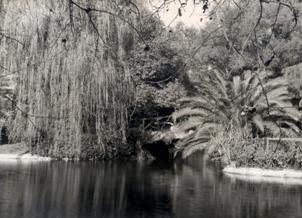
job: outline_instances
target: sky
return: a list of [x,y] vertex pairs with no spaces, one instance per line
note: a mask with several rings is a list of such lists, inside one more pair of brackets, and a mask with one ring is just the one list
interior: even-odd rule
[[[160,11],[159,16],[166,26],[170,24],[171,28],[172,27],[176,26],[178,22],[182,22],[183,23],[187,26],[189,27],[202,28],[206,22],[208,18],[205,15],[202,10],[202,6],[201,5],[197,5],[194,10],[193,1],[188,1],[188,3],[181,11],[182,16],[178,16],[175,20],[175,18],[178,14],[178,10],[180,7],[180,2],[178,1],[174,1],[176,2],[172,2],[167,6],[166,6]],[[153,5],[149,4],[152,11],[156,10],[155,9],[152,5],[159,6],[164,1],[162,0],[153,0],[151,4]]]

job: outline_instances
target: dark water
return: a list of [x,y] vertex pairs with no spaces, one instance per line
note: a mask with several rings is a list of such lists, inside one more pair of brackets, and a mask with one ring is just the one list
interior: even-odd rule
[[16,163],[6,164],[0,163],[0,218],[93,218],[110,217],[114,218],[125,217],[133,218],[138,217],[179,217],[189,218],[193,217],[216,218],[255,218],[259,217],[268,218],[292,218],[302,217],[302,186],[289,186],[263,183],[255,184],[228,178],[222,174],[218,167],[204,162],[201,158],[196,156],[185,163],[172,165],[153,163],[121,162],[106,162],[94,163],[88,162],[70,163],[62,162],[40,163]]

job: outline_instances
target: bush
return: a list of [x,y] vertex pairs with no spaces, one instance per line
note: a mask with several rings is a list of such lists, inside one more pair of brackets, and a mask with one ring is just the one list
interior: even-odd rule
[[283,141],[271,143],[268,149],[266,147],[264,138],[259,138],[253,139],[246,136],[243,131],[236,131],[233,127],[227,131],[225,130],[216,135],[211,141],[212,147],[208,150],[209,156],[212,160],[220,160],[225,164],[229,164],[233,161],[236,165],[236,167],[255,167],[271,169],[279,169],[288,168],[301,169],[302,165],[302,143],[294,142],[287,142]]
[[266,168],[281,168],[279,169],[288,168],[302,168],[302,153],[298,145],[294,143],[287,143],[283,142],[277,143],[270,149],[266,149],[263,142],[258,141],[258,142],[247,144],[240,150],[234,146],[231,152],[232,156],[231,158],[236,161],[237,166],[255,167]]

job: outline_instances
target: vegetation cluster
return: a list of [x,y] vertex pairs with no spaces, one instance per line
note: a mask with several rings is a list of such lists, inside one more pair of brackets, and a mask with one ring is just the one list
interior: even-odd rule
[[[140,154],[145,145],[155,140],[164,142],[155,144],[168,147],[167,151],[174,157],[186,158],[196,151],[205,150],[211,158],[221,160],[228,164],[235,161],[238,166],[257,166],[269,168],[301,167],[302,161],[301,156],[302,142],[288,142],[280,140],[268,149],[265,143],[265,138],[302,138],[302,132],[302,79],[302,40],[301,3],[294,0],[270,1],[251,1],[247,0],[233,1],[194,1],[196,8],[205,14],[198,22],[205,22],[202,29],[189,28],[180,23],[173,27],[163,24],[160,19],[160,12],[169,9],[169,0],[149,10],[143,1],[131,1],[121,0],[111,1],[83,0],[45,1],[25,0],[21,3],[17,1],[0,0],[0,121],[9,128],[9,135],[11,143],[24,142],[36,154],[58,158],[91,159],[108,159]],[[186,1],[180,1],[176,16],[181,16],[187,6]],[[11,80],[15,85],[15,89],[6,89]]]
[[301,138],[301,109],[299,105],[302,84],[300,79],[301,71],[300,65],[301,61],[297,49],[302,46],[297,36],[301,34],[300,10],[301,6],[298,2],[290,1],[283,2],[245,1],[240,1],[232,6],[223,3],[215,8],[212,12],[212,20],[207,26],[211,35],[205,44],[197,48],[193,61],[199,65],[199,73],[191,73],[191,79],[195,84],[197,94],[180,100],[181,106],[172,116],[176,125],[173,129],[177,135],[183,132],[191,133],[177,142],[177,151],[185,157],[198,150],[206,150],[213,159],[219,159],[228,164],[235,161],[238,166],[256,166],[270,168],[297,167],[301,165],[300,155],[302,143],[284,142],[280,140],[274,148],[266,149],[265,142],[266,137],[281,138]]

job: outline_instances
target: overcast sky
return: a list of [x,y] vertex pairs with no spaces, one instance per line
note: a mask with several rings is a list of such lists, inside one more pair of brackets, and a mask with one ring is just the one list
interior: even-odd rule
[[[179,22],[183,22],[186,26],[199,28],[203,27],[208,18],[203,14],[201,5],[197,5],[194,10],[193,1],[189,1],[187,5],[183,8],[181,10],[182,17],[178,16],[176,20],[175,18],[178,14],[178,9],[180,8],[180,4],[179,1],[176,1],[171,3],[167,6],[162,9],[159,15],[163,22],[167,25],[171,24],[172,27],[176,25]],[[153,5],[159,6],[162,2],[162,0],[153,0]],[[153,11],[155,10],[154,7],[150,6]]]

